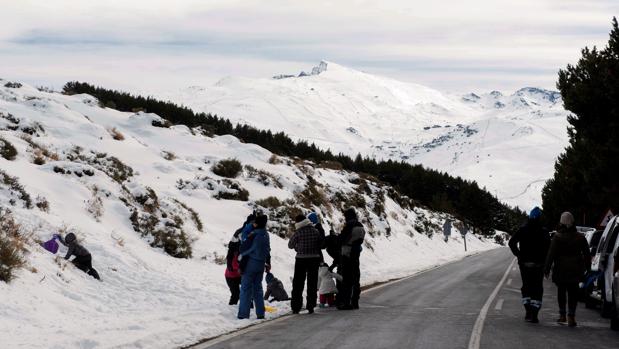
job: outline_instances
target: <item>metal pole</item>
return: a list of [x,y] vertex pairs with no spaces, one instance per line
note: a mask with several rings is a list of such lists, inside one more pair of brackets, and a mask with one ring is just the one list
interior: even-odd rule
[[464,244],[465,252],[467,251],[466,236],[467,235],[463,235]]

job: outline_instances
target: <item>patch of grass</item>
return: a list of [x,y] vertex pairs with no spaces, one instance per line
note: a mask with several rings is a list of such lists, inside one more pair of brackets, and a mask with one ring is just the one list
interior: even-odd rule
[[278,164],[282,164],[282,160],[276,155],[274,154],[268,159],[269,164],[278,165]]
[[313,206],[320,207],[331,207],[324,192],[320,184],[318,183],[310,176],[308,179],[308,184],[304,190],[296,194],[297,201],[304,207],[309,209]]
[[227,159],[221,160],[215,164],[212,168],[212,172],[220,176],[228,178],[235,178],[239,175],[243,168],[240,162],[236,159],[231,158]]
[[201,232],[203,232],[203,224],[197,212],[186,204],[176,199],[172,199],[187,211],[189,212],[192,220],[197,229]]
[[274,209],[280,207],[282,204],[280,200],[276,197],[272,196],[269,196],[269,197],[255,201],[255,204],[262,207],[267,208],[272,208]]
[[[18,179],[9,175],[5,171],[0,170],[0,176],[3,184],[8,186],[10,190],[19,193],[19,199],[24,202],[24,207],[30,209],[32,208],[32,200],[30,195],[26,191],[24,187],[20,184]],[[11,200],[11,204],[13,205],[16,203]]]
[[23,85],[21,83],[17,82],[10,82],[10,81],[6,83],[5,82],[4,87],[11,88],[21,88]]
[[10,161],[15,160],[16,157],[18,153],[15,147],[8,141],[0,137],[0,156],[1,156],[5,159]]
[[49,203],[47,199],[45,197],[41,196],[37,196],[35,200],[35,205],[40,211],[48,213],[49,211]]
[[262,170],[257,169],[250,165],[246,165],[245,168],[248,177],[257,179],[259,182],[265,186],[272,186],[277,188],[281,188],[283,187],[281,183],[276,176],[269,172]]

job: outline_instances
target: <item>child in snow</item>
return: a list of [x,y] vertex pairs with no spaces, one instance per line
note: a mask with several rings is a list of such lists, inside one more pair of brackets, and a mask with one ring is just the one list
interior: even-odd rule
[[238,257],[240,245],[240,240],[239,238],[240,228],[233,236],[228,245],[227,260],[227,266],[225,270],[225,275],[226,281],[231,293],[231,296],[229,301],[229,305],[236,305],[239,299],[240,293],[241,275],[239,266]]
[[320,308],[325,308],[328,304],[329,308],[335,304],[335,296],[337,292],[336,284],[334,279],[337,279],[338,281],[342,281],[342,276],[336,273],[332,272],[329,268],[328,264],[322,262],[319,268],[319,282],[318,280],[319,288],[319,296]]
[[[264,296],[264,300],[269,300],[269,302],[276,301],[284,301],[289,299],[289,297],[283,286],[283,284],[279,279],[275,278],[271,272],[267,272],[265,279],[267,283],[267,288]],[[274,297],[270,300],[269,299],[270,297]]]
[[75,234],[70,233],[65,236],[64,240],[60,235],[56,235],[56,236],[60,242],[64,245],[68,247],[68,250],[65,259],[68,260],[73,255],[76,257],[71,262],[79,269],[98,280],[100,280],[99,274],[92,266],[92,257],[89,251],[80,244],[77,241]]

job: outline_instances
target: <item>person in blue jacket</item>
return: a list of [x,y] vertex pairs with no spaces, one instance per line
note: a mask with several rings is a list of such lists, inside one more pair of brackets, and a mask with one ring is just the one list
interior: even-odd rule
[[240,319],[249,319],[252,300],[255,302],[255,308],[257,319],[263,319],[265,312],[262,283],[265,270],[270,270],[270,242],[268,232],[266,231],[267,217],[264,215],[258,215],[254,223],[254,228],[249,237],[252,241],[250,247],[239,254],[239,261],[246,259],[247,264],[242,272],[240,299],[240,303],[237,317]]

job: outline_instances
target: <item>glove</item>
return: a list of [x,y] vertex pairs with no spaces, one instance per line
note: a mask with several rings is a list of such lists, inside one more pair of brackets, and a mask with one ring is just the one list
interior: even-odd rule
[[58,234],[53,234],[52,237],[54,239],[60,239],[60,235]]
[[265,268],[266,273],[269,273],[271,269],[271,265],[267,264],[266,263]]
[[241,254],[239,254],[237,260],[238,258],[239,263],[242,259],[243,255]]

